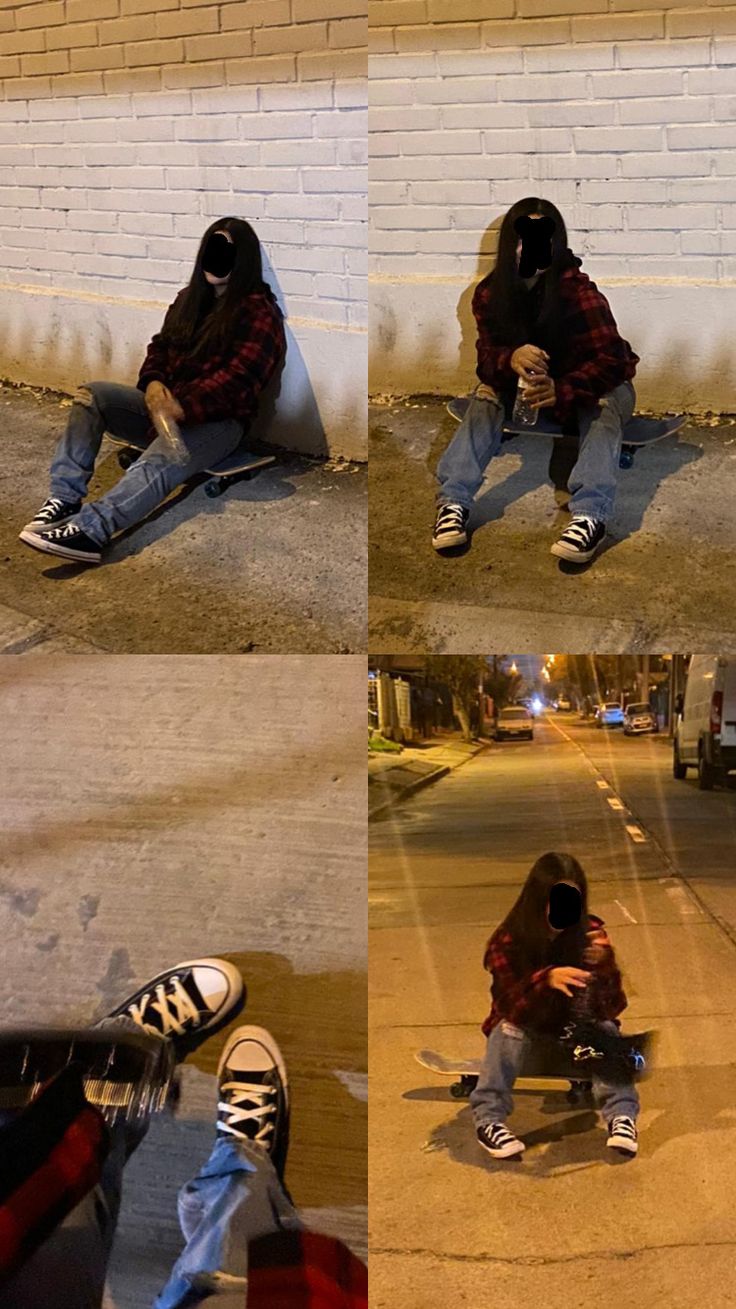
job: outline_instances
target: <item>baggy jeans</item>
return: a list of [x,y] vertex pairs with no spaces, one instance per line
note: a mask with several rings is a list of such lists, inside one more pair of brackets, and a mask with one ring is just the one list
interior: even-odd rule
[[[578,407],[576,411],[580,436],[580,446],[577,460],[569,478],[570,509],[573,515],[584,515],[606,523],[612,512],[616,490],[623,429],[634,413],[635,391],[631,381],[626,381],[601,398],[598,409]],[[503,402],[489,387],[480,386],[473,395],[466,415],[440,460],[437,470],[438,504],[457,503],[470,511],[490,460],[501,450],[505,412]]]
[[[476,1128],[495,1122],[504,1122],[513,1109],[512,1089],[532,1039],[527,1032],[504,1019],[491,1030],[477,1085],[470,1098]],[[639,1110],[639,1098],[633,1083],[611,1084],[594,1072],[592,1076],[593,1092],[598,1107],[608,1126],[615,1115],[622,1114],[636,1120]],[[602,1022],[600,1027],[618,1033],[616,1023]]]
[[[188,453],[186,458],[177,457],[167,441],[157,436],[109,492],[96,501],[85,504],[72,521],[100,546],[105,545],[114,533],[128,528],[141,520],[187,479],[219,462],[236,449],[243,437],[243,424],[233,419],[183,427],[181,434]],[[119,438],[144,439],[149,434],[151,422],[142,392],[134,387],[105,382],[91,382],[82,388],[90,393],[91,403],[73,402],[66,432],[59,442],[51,469],[50,493],[68,503],[77,503],[85,498],[105,431]]]

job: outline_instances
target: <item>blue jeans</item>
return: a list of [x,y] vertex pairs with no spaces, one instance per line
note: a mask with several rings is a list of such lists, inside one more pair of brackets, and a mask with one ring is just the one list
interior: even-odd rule
[[209,1158],[196,1177],[181,1189],[178,1200],[179,1219],[186,1244],[164,1288],[154,1302],[154,1309],[181,1309],[197,1305],[211,1296],[218,1296],[218,1309],[244,1309],[246,1285],[248,1244],[253,1240],[280,1230],[297,1230],[303,1225],[287,1196],[269,1157],[262,1149],[228,1137],[218,1139]]
[[[606,522],[612,513],[616,489],[623,428],[634,412],[635,394],[633,383],[626,381],[602,398],[597,409],[579,407],[576,411],[580,436],[579,455],[568,482],[571,512]],[[474,393],[465,417],[439,462],[436,475],[439,483],[438,503],[459,503],[470,511],[490,460],[500,451],[505,413],[502,401],[498,396],[492,398],[490,388],[482,387],[483,398]]]
[[[493,1028],[488,1038],[487,1047],[476,1088],[471,1095],[470,1101],[476,1128],[494,1122],[504,1122],[514,1108],[511,1091],[532,1039],[527,1032],[504,1020]],[[639,1098],[633,1083],[613,1085],[594,1073],[592,1079],[594,1096],[607,1125],[617,1113],[636,1119],[639,1111]],[[604,1022],[599,1026],[617,1033],[616,1023]]]
[[[184,427],[181,434],[188,453],[187,459],[178,458],[163,438],[152,439],[146,450],[110,490],[98,500],[84,505],[72,521],[100,546],[106,544],[113,534],[129,527],[142,519],[184,481],[220,461],[237,448],[243,436],[243,424],[234,419]],[[145,439],[149,435],[151,424],[143,393],[134,387],[105,382],[84,383],[92,403],[73,402],[66,432],[60,441],[52,464],[50,493],[68,503],[77,503],[85,498],[105,431],[119,438]]]

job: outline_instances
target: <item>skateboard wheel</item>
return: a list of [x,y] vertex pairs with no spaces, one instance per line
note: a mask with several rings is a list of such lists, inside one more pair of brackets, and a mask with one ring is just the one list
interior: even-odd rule
[[451,1083],[450,1090],[451,1098],[459,1099],[463,1099],[467,1097],[467,1093],[462,1083],[462,1082]]
[[634,460],[634,450],[628,447],[624,446],[621,450],[619,461],[620,468],[627,469],[632,467]]
[[121,450],[118,454],[117,458],[120,467],[123,471],[127,471],[137,459],[137,452],[133,452],[129,450]]
[[222,480],[211,480],[205,484],[204,490],[206,495],[211,498],[216,498],[220,496],[225,489],[226,483]]

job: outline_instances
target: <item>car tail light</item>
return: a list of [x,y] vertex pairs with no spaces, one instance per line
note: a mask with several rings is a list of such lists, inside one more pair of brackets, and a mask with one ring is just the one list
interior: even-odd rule
[[713,693],[711,701],[710,724],[710,730],[712,735],[719,735],[721,731],[723,703],[723,695],[722,691],[717,691]]

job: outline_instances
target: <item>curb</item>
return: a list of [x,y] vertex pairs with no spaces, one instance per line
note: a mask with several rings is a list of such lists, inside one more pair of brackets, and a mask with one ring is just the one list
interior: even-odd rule
[[369,809],[368,822],[372,821],[381,814],[401,803],[406,798],[443,777],[453,771],[448,764],[437,768],[430,773],[405,786],[399,793],[383,801],[372,809]]
[[477,750],[455,765],[440,765],[430,773],[405,786],[399,793],[386,799],[371,809],[369,807],[368,820],[370,823],[388,810],[402,803],[407,798],[423,788],[432,784],[452,772],[456,771],[487,749],[493,742],[482,742]]

